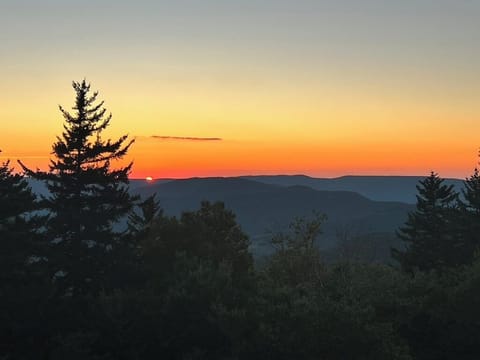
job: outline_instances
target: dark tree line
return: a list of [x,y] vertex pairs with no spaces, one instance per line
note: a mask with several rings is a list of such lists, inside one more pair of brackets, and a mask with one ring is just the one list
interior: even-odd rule
[[12,286],[21,279],[26,278],[25,274],[26,268],[24,265],[29,256],[33,255],[32,251],[35,245],[36,235],[35,237],[34,230],[37,225],[35,217],[30,217],[26,214],[33,212],[38,206],[35,196],[30,189],[27,181],[20,174],[14,174],[9,161],[0,164],[0,237],[1,241],[0,264],[0,280],[3,285],[9,284]]
[[[32,192],[25,177],[14,173],[8,161],[0,166],[0,359],[348,359],[480,359],[480,261],[477,256],[480,229],[480,178],[477,170],[465,182],[465,189],[459,194],[433,173],[418,185],[417,206],[398,233],[405,246],[392,252],[400,267],[344,261],[326,264],[316,243],[326,220],[322,215],[293,221],[289,232],[272,237],[273,255],[256,264],[249,250],[249,239],[236,222],[235,215],[220,203],[203,202],[198,210],[171,217],[164,215],[154,197],[141,200],[128,191],[128,175],[132,165],[113,167],[114,162],[124,157],[132,143],[124,136],[115,141],[101,138],[111,119],[86,82],[73,83],[76,97],[72,113],[60,108],[65,120],[64,131],[53,146],[53,159],[47,172],[33,171],[22,165],[27,176],[46,182],[49,191],[47,196],[38,199]],[[119,219],[129,225],[118,227]]]
[[405,271],[410,272],[417,270],[427,271],[445,269],[472,263],[480,246],[480,180],[478,169],[474,169],[474,174],[465,180],[461,194],[455,191],[453,185],[446,185],[444,180],[433,172],[416,186],[418,191],[416,210],[410,213],[404,227],[398,230],[398,235],[406,245],[404,250],[393,249],[392,255],[402,266]]

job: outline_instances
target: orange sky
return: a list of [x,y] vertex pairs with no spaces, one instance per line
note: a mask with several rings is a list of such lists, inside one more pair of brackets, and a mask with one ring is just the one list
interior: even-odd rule
[[[202,3],[188,0],[176,3],[141,1],[136,5],[117,5],[109,0],[90,10],[52,0],[42,5],[28,0],[0,6],[0,32],[2,36],[0,98],[0,147],[3,158],[20,159],[30,166],[46,168],[53,140],[62,132],[62,119],[57,104],[69,108],[75,99],[70,82],[87,77],[114,116],[107,134],[113,137],[126,133],[137,139],[127,158],[135,161],[132,177],[156,177],[225,176],[251,174],[304,174],[329,177],[351,174],[375,174],[426,175],[433,169],[446,177],[464,177],[470,174],[477,162],[480,127],[480,44],[477,40],[480,5],[465,1],[409,4],[401,2],[387,6],[379,0],[366,0],[360,8],[355,1],[331,2],[303,0],[292,2],[267,0],[263,3],[247,0],[241,4],[207,0]],[[222,140],[189,140],[184,137],[217,138]],[[151,136],[175,137],[162,140]]]

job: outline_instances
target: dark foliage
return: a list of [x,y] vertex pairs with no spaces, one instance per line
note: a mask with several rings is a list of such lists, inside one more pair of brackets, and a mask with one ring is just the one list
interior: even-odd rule
[[36,253],[36,241],[39,237],[36,233],[36,229],[38,225],[37,220],[33,213],[37,208],[37,204],[36,199],[27,182],[20,174],[14,174],[8,161],[0,164],[0,282],[3,286],[9,283],[13,284],[20,280],[25,278],[26,265]]
[[19,174],[15,174],[7,161],[0,165],[0,359],[5,354],[15,354],[15,358],[26,359],[31,358],[33,352],[28,350],[29,347],[38,350],[43,340],[41,330],[42,304],[48,295],[48,288],[42,276],[44,262],[40,255],[42,242],[41,225],[42,218],[35,214],[38,207],[36,199],[24,177]]
[[463,200],[459,202],[459,206],[461,213],[457,228],[463,239],[462,247],[465,259],[470,262],[473,260],[473,256],[480,248],[480,174],[478,168],[475,168],[473,174],[464,181],[464,189],[462,190]]
[[436,174],[432,172],[430,176],[420,182],[417,186],[418,192],[416,210],[410,213],[404,227],[398,231],[399,238],[405,242],[405,251],[393,250],[392,256],[399,261],[405,271],[437,269],[460,264],[462,260],[458,244],[461,240],[455,231],[455,221],[458,214],[456,207],[456,202],[458,195],[453,189],[452,185],[445,185],[443,180]]
[[49,275],[56,284],[59,294],[79,295],[111,290],[109,279],[119,265],[117,252],[124,253],[127,237],[119,231],[114,230],[112,226],[131,211],[135,198],[128,193],[128,177],[132,164],[115,169],[111,169],[111,163],[124,157],[132,143],[125,135],[115,141],[101,139],[102,132],[109,126],[112,115],[107,115],[103,101],[97,102],[98,92],[91,93],[89,84],[85,81],[72,83],[76,95],[73,114],[59,107],[65,120],[64,131],[53,145],[53,158],[48,172],[32,171],[21,164],[29,176],[46,182],[50,195],[43,200],[43,205],[50,215],[45,223],[47,230]]

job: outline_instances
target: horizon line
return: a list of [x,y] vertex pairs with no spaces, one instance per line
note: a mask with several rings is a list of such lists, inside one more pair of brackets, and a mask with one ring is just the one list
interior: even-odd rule
[[[179,180],[202,179],[219,179],[238,178],[261,177],[304,177],[314,179],[325,179],[332,180],[344,178],[349,177],[360,177],[367,178],[365,177],[378,178],[396,177],[407,178],[425,178],[430,175],[385,175],[379,174],[371,175],[351,174],[347,174],[338,176],[326,177],[328,176],[322,177],[307,175],[302,173],[290,174],[284,174],[280,173],[278,174],[251,174],[245,175],[223,176],[220,175],[216,176],[198,176],[176,177],[160,177],[156,178],[146,177],[130,177],[129,180],[137,180],[146,181],[146,178],[151,178],[151,182],[162,180],[172,180],[170,181]],[[455,180],[464,181],[466,178],[452,177],[443,177],[439,176],[443,179],[448,180]]]

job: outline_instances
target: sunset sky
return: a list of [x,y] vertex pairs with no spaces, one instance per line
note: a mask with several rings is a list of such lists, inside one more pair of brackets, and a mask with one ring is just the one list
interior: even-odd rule
[[477,153],[480,143],[480,0],[349,0],[243,0],[99,1],[0,0],[0,140],[1,158],[20,159],[32,167],[46,168],[55,136],[61,134],[63,121],[57,105],[71,108],[74,98],[71,81],[87,78],[114,116],[107,134],[113,138],[126,133],[137,139],[127,158],[134,161],[133,177],[156,177],[227,176],[249,174],[305,174],[322,178],[349,174],[402,175],[425,175],[433,169],[446,177],[465,177],[471,173],[477,162]]

